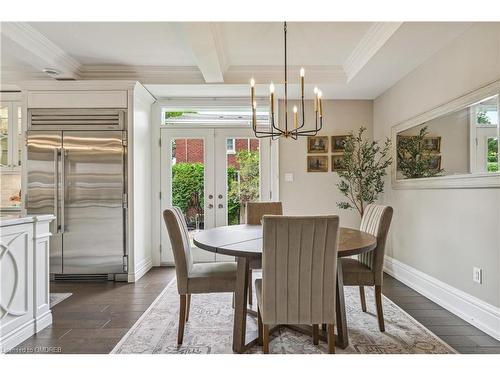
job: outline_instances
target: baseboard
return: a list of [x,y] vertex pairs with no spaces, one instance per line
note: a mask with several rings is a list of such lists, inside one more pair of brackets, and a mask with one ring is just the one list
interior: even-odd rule
[[53,319],[51,310],[48,310],[43,314],[35,318],[35,328],[37,333],[39,332],[48,326],[52,324]]
[[139,264],[135,272],[131,273],[128,274],[128,282],[135,282],[137,281],[147,273],[152,267],[152,259],[150,258],[144,258]]
[[399,261],[390,257],[386,256],[384,262],[384,271],[398,280],[464,320],[498,340],[500,340],[500,309],[441,281]]
[[0,340],[0,354],[8,352],[10,350],[26,340],[35,334],[36,332],[35,320],[31,319],[11,332]]

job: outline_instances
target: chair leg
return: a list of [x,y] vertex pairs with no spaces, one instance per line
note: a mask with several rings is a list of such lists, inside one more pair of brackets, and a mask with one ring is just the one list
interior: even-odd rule
[[312,331],[313,343],[314,345],[318,345],[319,343],[319,325],[317,324],[313,324],[312,327]]
[[257,310],[258,314],[258,343],[261,347],[263,344],[263,326],[262,319],[259,307]]
[[365,293],[364,286],[359,286],[360,295],[361,305],[362,311],[365,312],[367,311],[366,304]]
[[252,277],[252,271],[250,268],[248,276],[249,279],[248,282],[248,304],[251,305],[253,304],[253,297],[252,284],[253,286]]
[[382,301],[382,295],[381,290],[382,290],[381,286],[375,286],[375,300],[376,304],[377,314],[379,329],[381,332],[385,332],[385,327],[383,314]]
[[265,354],[269,354],[269,325],[265,324],[263,324],[263,330],[262,328],[263,335],[262,333],[263,339],[263,353]]
[[187,302],[186,295],[180,295],[180,302],[179,317],[178,338],[177,343],[178,341],[178,345],[182,345],[183,340],[184,330],[186,318],[186,312]]
[[186,310],[186,317],[185,321],[187,322],[189,318],[190,309],[191,299],[191,294],[189,294],[187,295]]
[[328,353],[330,354],[334,354],[335,352],[335,339],[334,328],[334,324],[328,324],[327,329],[327,335],[328,349]]

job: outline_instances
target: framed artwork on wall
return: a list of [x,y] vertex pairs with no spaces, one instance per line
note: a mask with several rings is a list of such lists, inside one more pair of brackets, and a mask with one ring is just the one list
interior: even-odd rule
[[344,152],[345,150],[345,142],[348,136],[349,135],[342,135],[338,136],[332,136],[331,138],[332,148],[332,152]]
[[307,137],[307,152],[310,153],[327,153],[328,151],[328,136],[310,136],[312,137]]
[[336,155],[332,155],[331,158],[331,170],[334,172],[344,171],[346,170],[345,165],[344,155],[343,154],[340,154]]
[[324,156],[322,155],[320,156],[308,156],[307,159],[307,172],[328,172],[328,156]]

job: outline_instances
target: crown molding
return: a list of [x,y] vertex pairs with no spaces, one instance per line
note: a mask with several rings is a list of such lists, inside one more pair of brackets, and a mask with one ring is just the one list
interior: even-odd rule
[[139,81],[144,84],[198,84],[205,83],[204,77],[200,71],[196,66],[177,66],[173,67],[165,66],[138,66],[116,65],[83,65],[80,69],[80,78],[84,80],[134,80]]
[[29,63],[40,71],[45,68],[54,68],[62,72],[57,78],[71,78],[78,79],[79,75],[80,63],[69,55],[66,52],[28,24],[23,22],[6,22],[2,24],[1,33],[19,46],[24,51],[23,56],[18,56],[20,59]]
[[400,27],[404,23],[400,22],[375,22],[361,39],[344,63],[343,68],[347,77],[347,82],[351,81],[372,58],[384,45]]
[[[249,80],[253,77],[257,83],[265,83],[274,82],[279,84],[284,82],[284,67],[281,65],[266,65],[252,66],[229,66],[224,77],[224,83],[231,84],[248,84]],[[346,84],[346,75],[342,67],[337,65],[316,65],[314,66],[303,66],[306,73],[305,79],[306,83],[319,84]],[[299,83],[299,73],[301,66],[294,66],[288,66],[288,84]]]

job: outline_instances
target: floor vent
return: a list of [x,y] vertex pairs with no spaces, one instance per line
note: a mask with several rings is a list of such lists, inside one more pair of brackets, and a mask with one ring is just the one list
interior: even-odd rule
[[57,281],[110,281],[114,280],[114,275],[102,274],[87,274],[83,275],[75,274],[56,274],[51,277],[52,280]]

